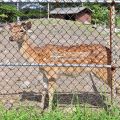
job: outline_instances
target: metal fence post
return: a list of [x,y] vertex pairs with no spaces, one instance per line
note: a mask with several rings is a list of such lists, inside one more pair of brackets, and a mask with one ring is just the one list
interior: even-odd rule
[[[114,36],[115,28],[115,3],[113,0],[110,4],[110,43],[111,57],[111,67],[112,65],[113,67],[112,60],[112,44]],[[111,103],[113,103],[113,84],[114,86],[113,81],[113,75],[111,74]],[[111,72],[112,74],[112,67],[111,68]]]

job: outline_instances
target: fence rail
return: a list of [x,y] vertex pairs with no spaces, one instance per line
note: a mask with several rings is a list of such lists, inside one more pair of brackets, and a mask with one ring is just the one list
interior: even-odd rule
[[49,64],[0,64],[0,66],[9,66],[7,67],[12,66],[37,66],[44,67],[48,66],[53,67],[90,67],[95,68],[93,67],[100,68],[110,68],[113,66],[109,65],[104,65],[100,64],[102,65],[98,64],[99,65],[95,64],[51,64],[47,63]]

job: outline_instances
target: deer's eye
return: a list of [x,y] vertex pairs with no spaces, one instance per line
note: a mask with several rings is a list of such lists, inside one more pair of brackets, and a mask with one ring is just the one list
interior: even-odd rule
[[24,32],[24,30],[20,30],[20,32]]

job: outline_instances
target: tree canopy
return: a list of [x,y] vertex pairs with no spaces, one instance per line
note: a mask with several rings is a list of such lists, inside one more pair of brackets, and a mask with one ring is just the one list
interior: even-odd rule
[[6,4],[2,3],[0,3],[0,21],[3,22],[11,22],[16,21],[17,16],[21,16],[22,14],[19,10],[18,12],[15,5]]

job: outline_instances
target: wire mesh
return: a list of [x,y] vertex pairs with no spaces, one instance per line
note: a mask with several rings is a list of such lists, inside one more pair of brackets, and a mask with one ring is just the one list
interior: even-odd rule
[[[0,50],[0,99],[6,108],[10,108],[13,106],[17,106],[21,105],[28,106],[37,106],[43,109],[48,108],[52,109],[53,104],[55,99],[56,106],[63,108],[68,107],[68,106],[72,107],[78,104],[82,106],[86,104],[86,105],[90,107],[105,108],[113,102],[119,102],[118,94],[119,94],[119,32],[119,4],[117,4],[115,8],[115,3],[110,4],[88,3],[65,3],[49,3],[49,7],[47,3],[19,3],[19,11],[16,11],[16,4],[10,4],[0,3]],[[10,5],[14,5],[11,8]],[[5,9],[9,7],[9,9]],[[117,95],[115,95],[117,91]]]

